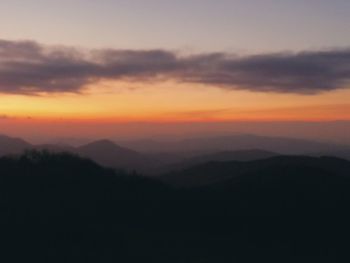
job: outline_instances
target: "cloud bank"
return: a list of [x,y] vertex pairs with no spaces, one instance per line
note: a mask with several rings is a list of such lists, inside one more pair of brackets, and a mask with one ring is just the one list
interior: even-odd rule
[[104,79],[111,80],[137,81],[154,80],[175,80],[180,82],[204,84],[227,89],[242,89],[251,91],[285,93],[314,94],[349,87],[350,79],[350,49],[292,53],[279,53],[245,56],[239,56],[227,53],[209,53],[183,56],[171,51],[163,50],[149,50],[145,51],[105,49],[101,50],[83,50],[67,47],[55,47],[45,46],[33,41],[12,41],[0,40],[0,93],[26,94],[31,95],[42,93],[61,92],[81,92],[87,85]]

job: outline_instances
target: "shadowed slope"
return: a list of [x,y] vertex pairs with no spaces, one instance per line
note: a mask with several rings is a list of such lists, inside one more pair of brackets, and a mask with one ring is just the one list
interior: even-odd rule
[[279,154],[262,150],[258,150],[252,149],[253,150],[232,151],[228,151],[218,152],[210,154],[197,155],[193,157],[186,158],[182,156],[182,158],[178,157],[178,160],[174,159],[172,162],[163,164],[153,171],[153,174],[157,174],[156,175],[179,171],[202,164],[209,162],[222,161],[249,161],[269,158],[274,156],[278,156]]
[[223,162],[210,163],[187,170],[181,174],[198,181],[198,187],[187,189],[174,189],[156,181],[123,173],[116,173],[112,170],[104,168],[89,160],[66,154],[50,154],[46,152],[29,152],[22,156],[0,158],[0,224],[3,228],[0,238],[3,244],[0,259],[6,262],[34,261],[39,262],[181,262],[205,263],[218,262],[334,262],[338,259],[348,258],[349,215],[350,193],[349,162],[333,158],[281,157],[251,162]]
[[123,168],[129,170],[134,170],[141,171],[147,167],[152,166],[152,161],[148,157],[137,152],[117,145],[111,141],[107,140],[99,140],[86,145],[82,146],[77,149],[77,153],[81,155],[92,159],[100,164],[108,167]]
[[20,138],[12,138],[4,135],[0,135],[0,156],[6,155],[9,154],[14,154],[21,153],[27,149],[29,149],[33,146]]
[[302,156],[278,156],[271,158],[246,162],[230,161],[232,162],[209,162],[185,169],[183,171],[175,172],[162,176],[162,180],[169,183],[181,186],[192,187],[222,184],[226,186],[228,182],[233,182],[260,175],[263,176],[268,176],[272,174],[278,175],[282,178],[286,174],[290,176],[302,174],[311,174],[316,175],[321,172],[324,173],[328,173],[335,176],[350,177],[350,162],[345,160],[331,157],[320,157],[318,158]]

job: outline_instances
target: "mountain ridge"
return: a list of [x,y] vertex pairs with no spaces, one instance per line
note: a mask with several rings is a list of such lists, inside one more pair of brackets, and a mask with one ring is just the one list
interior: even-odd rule
[[194,138],[190,138],[177,141],[158,141],[152,140],[120,142],[121,145],[134,149],[140,152],[159,152],[166,148],[168,152],[176,152],[191,153],[204,154],[223,151],[237,151],[251,149],[262,149],[266,151],[277,152],[283,154],[306,154],[314,152],[325,152],[345,149],[349,149],[350,147],[326,142],[320,142],[304,139],[300,139],[284,137],[273,137],[248,134],[235,134],[233,135],[217,136]]
[[[222,162],[217,161],[209,162],[188,168],[181,171],[172,172],[160,177],[162,181],[176,186],[185,187],[199,187],[208,186],[214,184],[218,185],[221,183],[226,187],[225,183],[230,181],[234,183],[237,178],[241,178],[245,176],[258,176],[268,172],[284,174],[290,172],[297,173],[298,169],[310,169],[313,173],[317,174],[318,171],[344,177],[350,177],[350,161],[341,158],[324,156],[322,157],[298,156],[277,156],[266,159],[256,160],[245,162],[234,161]],[[277,170],[270,171],[271,167]]]
[[[133,170],[144,174],[154,176],[211,161],[247,161],[266,158],[279,155],[293,154],[298,148],[297,155],[321,156],[326,154],[350,159],[350,149],[344,146],[340,147],[336,145],[324,144],[306,141],[306,145],[304,140],[285,138],[274,138],[252,135],[236,135],[230,136],[192,139],[182,140],[180,144],[173,142],[161,142],[161,147],[159,152],[138,151],[130,147],[125,147],[125,143],[117,143],[111,140],[105,139],[97,140],[78,147],[56,144],[45,144],[37,145],[31,144],[22,139],[2,135],[0,138],[0,156],[11,154],[19,154],[27,150],[47,150],[51,152],[69,152],[90,158],[104,166],[131,171]],[[268,150],[266,148],[280,149],[285,149],[281,152]],[[214,150],[218,148],[221,144],[223,150]],[[264,146],[265,148],[258,148],[254,146]],[[147,143],[156,143],[156,141],[149,141]],[[170,145],[168,150],[165,145]],[[243,142],[239,140],[246,138]]]

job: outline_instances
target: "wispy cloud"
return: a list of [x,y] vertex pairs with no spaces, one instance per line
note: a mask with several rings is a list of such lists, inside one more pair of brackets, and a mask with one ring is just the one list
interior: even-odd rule
[[0,40],[0,93],[34,94],[56,92],[80,92],[89,84],[105,79],[112,80],[137,81],[171,79],[182,82],[205,84],[226,89],[243,89],[253,91],[284,93],[315,94],[326,91],[349,87],[350,77],[350,49],[306,52],[265,54],[250,56],[241,56],[225,53],[215,53],[181,56],[175,52],[164,50],[148,50],[144,51],[107,49],[101,50],[83,50],[67,47],[48,47],[32,41],[12,41]]

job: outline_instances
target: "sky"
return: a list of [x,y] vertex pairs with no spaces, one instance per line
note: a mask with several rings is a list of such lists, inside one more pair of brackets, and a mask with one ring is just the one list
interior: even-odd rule
[[[184,1],[152,0],[145,1],[91,0],[1,0],[0,5],[0,133],[9,133],[30,138],[43,138],[69,136],[115,137],[131,135],[137,137],[161,133],[160,124],[169,125],[163,132],[168,134],[224,132],[231,131],[262,132],[257,128],[271,122],[269,130],[273,131],[276,124],[291,123],[300,131],[294,136],[313,135],[310,131],[300,132],[303,123],[322,123],[326,126],[333,122],[334,131],[326,135],[316,130],[320,139],[346,140],[347,136],[342,133],[343,126],[336,124],[350,122],[350,36],[347,31],[350,20],[350,2],[345,0],[296,0],[292,1],[282,0],[188,0]],[[197,128],[183,129],[190,124]],[[241,123],[255,123],[260,125],[245,125]],[[220,123],[228,125],[223,128]]]

